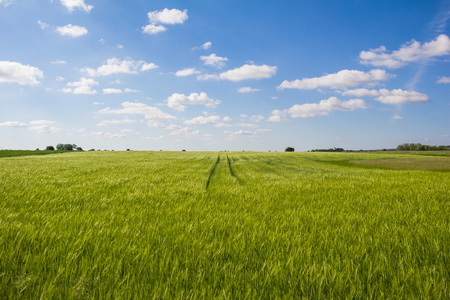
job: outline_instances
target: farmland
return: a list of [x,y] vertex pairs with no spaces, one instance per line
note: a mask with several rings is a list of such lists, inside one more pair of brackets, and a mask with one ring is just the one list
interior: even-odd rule
[[[448,156],[420,155],[412,153],[289,153],[231,152],[74,152],[51,155],[0,158],[0,299],[29,298],[88,299],[92,298],[145,299],[212,298],[386,298],[450,298],[450,169]],[[410,165],[424,166],[411,170]]]

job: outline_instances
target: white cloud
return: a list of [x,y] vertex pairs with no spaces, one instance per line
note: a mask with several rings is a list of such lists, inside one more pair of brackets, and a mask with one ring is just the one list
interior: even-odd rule
[[373,85],[380,81],[384,81],[389,79],[392,75],[387,74],[385,70],[375,69],[366,73],[361,71],[345,69],[333,74],[330,74],[319,77],[299,79],[292,81],[284,81],[276,88],[280,90],[287,89],[296,89],[305,90],[314,89],[322,87],[326,87],[336,89],[343,89],[360,85]]
[[175,73],[176,76],[179,77],[184,77],[196,74],[198,74],[202,73],[194,68],[185,68],[187,69],[180,70]]
[[37,21],[41,29],[44,30],[49,27],[49,24],[47,24],[39,20]]
[[[353,99],[346,101],[342,101],[335,97],[331,97],[328,99],[322,100],[318,103],[309,103],[301,105],[295,105],[285,111],[293,118],[301,117],[302,118],[328,115],[331,111],[353,111],[356,109],[366,109],[370,107],[363,100],[359,99]],[[277,115],[282,115],[278,110]]]
[[219,122],[221,118],[218,116],[200,116],[189,120],[187,120],[183,123],[190,125],[203,125],[215,123]]
[[415,91],[404,91],[400,89],[397,89],[390,91],[386,89],[379,90],[380,94],[381,95],[374,99],[386,104],[404,104],[419,103],[426,102],[430,101],[429,97],[425,94],[420,93]]
[[137,122],[136,120],[132,120],[127,118],[126,119],[120,120],[106,120],[102,122],[97,124],[97,126],[102,127],[108,127],[109,125],[122,124],[131,124]]
[[233,120],[229,117],[225,117],[224,116],[223,121],[229,122],[227,121],[231,121]]
[[98,131],[100,132],[93,132],[89,135],[94,136],[105,136],[111,138],[119,139],[120,138],[124,138],[127,136],[124,134],[115,134],[108,132]]
[[201,46],[192,48],[192,50],[196,50],[201,49],[207,50],[211,48],[212,44],[211,42],[207,42],[202,45]]
[[430,42],[422,44],[420,42],[413,40],[405,44],[399,50],[393,51],[390,55],[386,51],[386,47],[382,46],[378,48],[360,52],[360,62],[365,65],[382,66],[389,68],[399,68],[404,66],[409,63],[414,62],[427,60],[436,57],[450,55],[450,40],[448,36],[444,34],[442,34]]
[[92,89],[93,86],[99,85],[99,83],[92,79],[88,79],[83,77],[79,80],[81,81],[67,83],[67,88],[63,88],[61,91],[64,93],[81,94],[83,94],[92,95],[97,93],[97,91]]
[[272,96],[271,99],[276,100],[280,98],[276,96]]
[[272,114],[268,119],[267,121],[272,122],[282,122],[287,121],[287,120],[286,116],[287,112],[285,109],[284,111],[278,110],[274,110],[273,109]]
[[260,91],[259,89],[255,89],[250,87],[241,87],[243,88],[239,88],[238,91],[240,93],[251,93],[255,92]]
[[215,127],[232,127],[232,125],[222,122],[217,122],[219,123],[215,123],[214,126]]
[[371,90],[362,88],[360,89],[348,90],[343,92],[342,95],[349,95],[359,97],[369,96],[374,97],[379,96],[380,94],[378,90]]
[[152,63],[143,63],[142,68],[141,66],[141,71],[146,71],[158,68],[158,66],[156,64]]
[[395,120],[400,120],[404,118],[398,115],[394,115],[393,118]]
[[34,120],[36,121],[32,121],[31,120],[30,125],[52,125],[56,122],[48,120],[47,120]]
[[121,133],[132,133],[135,131],[131,129],[123,129],[122,128]]
[[448,77],[444,76],[440,78],[437,82],[437,83],[441,83],[445,84],[450,83],[450,77]]
[[0,4],[4,5],[6,7],[11,4],[14,0],[0,0]]
[[37,78],[43,78],[43,71],[37,68],[28,65],[24,65],[20,63],[7,61],[0,61],[0,83],[2,82],[13,83],[17,83],[21,85],[36,85],[40,84]]
[[187,10],[181,11],[177,9],[170,9],[165,8],[164,10],[160,11],[153,11],[148,13],[148,16],[150,24],[142,27],[143,33],[150,34],[156,34],[167,30],[167,28],[161,25],[156,24],[171,24],[169,25],[178,24],[182,24],[188,19]]
[[201,55],[200,60],[204,61],[205,66],[206,65],[209,65],[217,67],[221,67],[225,66],[225,62],[228,61],[228,58],[224,57],[220,57],[215,54],[212,54],[208,56],[202,56]]
[[224,131],[224,133],[229,135],[229,139],[241,138],[243,137],[252,138],[256,138],[260,137],[259,131],[237,130],[239,131]]
[[38,120],[30,122],[30,125],[34,125],[28,128],[31,129],[29,130],[35,131],[38,133],[48,133],[53,134],[57,133],[61,131],[61,128],[57,128],[49,125],[53,125],[55,123],[54,121],[44,120]]
[[204,74],[197,76],[197,79],[200,80],[220,80],[220,77],[218,75],[214,74]]
[[276,75],[277,70],[276,66],[261,65],[261,66],[254,65],[250,65],[246,64],[241,67],[221,73],[218,78],[233,81],[238,81],[250,79],[263,79],[270,78]]
[[24,123],[22,123],[18,121],[12,121],[8,122],[0,123],[0,127],[26,127],[26,124]]
[[64,6],[71,12],[76,8],[83,10],[88,13],[89,13],[93,6],[84,3],[85,0],[61,0],[61,4]]
[[110,88],[107,88],[103,89],[103,94],[121,94],[122,92],[122,90],[120,89]]
[[378,101],[387,104],[406,104],[427,102],[430,101],[429,97],[425,94],[420,93],[415,91],[406,91],[399,89],[390,90],[384,89],[377,90],[359,89],[354,90],[349,90],[344,92],[343,95],[350,95],[360,97],[368,96],[373,97]]
[[124,92],[129,93],[135,93],[139,91],[137,90],[127,88],[125,88]]
[[150,34],[155,34],[166,31],[167,29],[167,28],[161,25],[158,25],[150,24],[143,27],[142,26],[143,33]]
[[260,115],[253,115],[250,117],[250,121],[251,120],[255,122],[259,122],[263,120],[264,120],[264,116]]
[[258,128],[259,126],[260,125],[249,123],[237,123],[236,125],[237,127],[252,128]]
[[164,10],[160,11],[153,11],[148,13],[148,16],[150,23],[157,24],[157,23],[168,24],[182,24],[188,19],[187,10],[181,11],[177,9],[169,9],[165,8]]
[[164,124],[160,122],[153,120],[151,120],[147,122],[148,127],[153,128],[164,128]]
[[123,108],[119,109],[115,109],[107,108],[98,111],[98,113],[103,114],[137,114],[144,115],[146,119],[176,119],[176,117],[165,113],[160,110],[160,109],[156,107],[148,106],[146,104],[140,103],[124,102],[121,104]]
[[204,105],[208,107],[215,107],[220,104],[220,100],[214,100],[208,97],[206,93],[202,92],[200,94],[196,93],[192,93],[188,96],[181,94],[175,93],[167,99],[168,104],[167,105],[171,108],[178,111],[184,111],[186,107],[185,105]]
[[52,60],[51,64],[59,65],[63,65],[67,64],[67,62],[63,60],[57,59],[53,61]]
[[87,34],[88,32],[87,28],[80,26],[69,24],[62,27],[57,27],[57,31],[60,35],[67,36],[74,38],[76,38]]
[[107,60],[106,64],[101,66],[96,69],[88,68],[84,68],[80,70],[86,73],[90,76],[108,76],[108,75],[124,73],[129,74],[137,74],[139,70],[141,71],[145,71],[156,68],[158,67],[152,63],[147,63],[143,61],[135,61],[126,57],[123,61],[117,58],[112,58]]
[[167,130],[171,130],[170,134],[168,135],[179,136],[192,137],[198,135],[200,131],[199,130],[195,130],[195,131],[188,127],[181,127],[177,125],[172,124],[172,125],[166,127]]

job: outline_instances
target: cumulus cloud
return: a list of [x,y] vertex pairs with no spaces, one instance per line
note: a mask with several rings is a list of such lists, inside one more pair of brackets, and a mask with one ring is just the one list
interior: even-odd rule
[[155,34],[166,31],[167,29],[167,28],[161,25],[158,25],[150,24],[142,28],[143,32],[143,33],[150,34]]
[[103,89],[103,94],[121,94],[122,92],[122,90],[120,89],[110,88],[107,88]]
[[224,131],[224,133],[229,135],[228,138],[229,139],[244,138],[242,137],[249,138],[256,138],[260,137],[260,133],[263,132],[269,131],[271,130],[259,129],[257,130],[251,131],[247,130],[229,131]]
[[398,50],[388,53],[385,46],[381,46],[378,48],[360,52],[360,62],[365,65],[382,66],[389,68],[400,68],[412,62],[416,62],[431,59],[436,57],[445,56],[450,54],[450,40],[448,36],[444,34],[441,34],[435,39],[427,43],[421,44],[420,42],[413,40],[405,44]]
[[188,127],[183,127],[173,124],[171,124],[164,129],[170,130],[172,131],[168,134],[174,136],[179,136],[192,137],[198,135],[200,131],[198,130],[194,130]]
[[92,8],[95,8],[91,5],[89,5],[83,2],[86,0],[61,0],[61,4],[67,8],[69,12],[71,12],[75,9],[77,8],[86,12],[89,13]]
[[361,99],[353,99],[346,101],[342,101],[335,97],[331,97],[328,99],[322,100],[318,103],[309,103],[301,105],[295,105],[288,109],[287,111],[292,118],[296,118],[300,117],[302,118],[328,115],[331,111],[353,111],[356,109],[366,109],[370,107]]
[[349,70],[345,69],[333,74],[330,74],[319,77],[299,79],[292,81],[284,81],[276,88],[280,90],[289,89],[294,89],[307,90],[325,87],[336,89],[344,89],[351,87],[362,85],[373,85],[381,81],[387,81],[392,75],[387,74],[385,70],[376,69],[368,72],[364,72],[355,70]]
[[395,120],[400,120],[404,118],[398,115],[394,115],[393,118]]
[[49,24],[47,24],[39,20],[38,19],[38,23],[41,29],[44,30],[49,27]]
[[129,74],[136,74],[140,71],[146,71],[152,69],[158,68],[159,67],[152,63],[147,63],[144,61],[135,61],[129,58],[125,58],[123,61],[117,58],[112,58],[107,60],[106,64],[101,66],[96,69],[88,68],[84,68],[80,70],[86,73],[90,76],[106,76],[114,74],[118,74],[122,73]]
[[238,91],[240,93],[251,93],[255,92],[260,91],[259,89],[255,89],[250,87],[241,87],[243,88],[239,88]]
[[47,120],[34,120],[36,121],[32,121],[31,120],[30,125],[52,125],[56,122],[48,120]]
[[219,122],[221,118],[219,117],[221,116],[201,116],[188,120],[187,120],[183,123],[190,125],[203,125],[215,123]]
[[272,122],[282,122],[287,121],[287,120],[286,116],[287,112],[286,110],[280,111],[282,110],[273,110],[271,115],[268,119],[267,121]]
[[400,89],[395,89],[391,91],[386,89],[382,89],[378,91],[380,92],[380,96],[376,97],[375,100],[379,101],[386,104],[402,104],[421,103],[430,101],[429,97],[425,94],[420,93],[415,91],[404,91]]
[[0,83],[2,82],[13,83],[17,83],[21,85],[38,85],[39,83],[38,78],[43,78],[43,71],[35,67],[28,65],[24,65],[20,63],[7,61],[0,61]]
[[60,90],[64,93],[80,94],[93,95],[97,93],[97,91],[92,89],[93,86],[99,85],[99,83],[93,79],[89,79],[82,77],[79,81],[67,83],[67,87]]
[[176,119],[176,117],[165,113],[160,110],[160,109],[156,107],[148,106],[142,103],[126,102],[121,103],[122,108],[118,109],[112,109],[108,107],[97,112],[100,114],[137,114],[144,115],[146,119]]
[[57,59],[53,61],[52,60],[51,64],[59,65],[63,65],[67,64],[67,62],[63,60]]
[[420,93],[415,91],[405,91],[401,89],[388,90],[386,89],[375,90],[361,89],[354,90],[350,90],[343,92],[343,95],[350,95],[360,97],[368,96],[370,97],[374,97],[376,100],[386,104],[391,104],[395,105],[417,103],[421,103],[430,101],[429,97],[425,94]]
[[176,76],[179,77],[184,77],[196,74],[200,74],[200,71],[199,71],[194,68],[185,68],[187,69],[180,70],[175,73]]
[[26,127],[26,124],[18,121],[9,121],[11,122],[6,122],[0,123],[0,127]]
[[286,121],[286,115],[289,114],[293,118],[303,118],[328,115],[331,111],[353,111],[357,109],[366,109],[370,107],[363,100],[359,99],[353,99],[346,101],[342,101],[335,97],[331,97],[328,99],[322,100],[318,103],[310,103],[299,105],[295,105],[290,108],[286,110],[276,110],[272,111],[272,115],[267,121],[273,122],[277,122]]
[[263,120],[264,120],[264,116],[260,115],[253,115],[250,117],[250,121],[251,120],[255,122],[259,122]]
[[88,32],[87,28],[80,26],[69,24],[61,27],[57,27],[57,31],[60,35],[72,37],[72,38],[76,38],[87,34]]
[[201,46],[192,48],[192,50],[196,50],[201,49],[207,50],[211,48],[212,44],[211,42],[207,42],[202,45]]
[[437,82],[437,83],[441,83],[445,84],[450,83],[450,77],[448,77],[444,76],[440,78]]
[[0,4],[5,6],[6,7],[12,3],[14,1],[12,0],[0,0]]
[[251,79],[263,79],[270,78],[276,75],[277,70],[277,66],[260,65],[262,66],[253,65],[249,65],[247,64],[235,69],[229,70],[220,74],[219,77],[221,79],[233,81],[239,81]]
[[200,60],[204,61],[205,66],[206,65],[209,65],[217,67],[220,67],[218,68],[225,66],[225,62],[229,60],[228,59],[227,57],[220,57],[213,53],[214,54],[212,54],[208,56],[202,56],[201,55]]
[[214,100],[208,97],[206,93],[202,92],[200,94],[196,93],[192,93],[188,96],[183,94],[175,93],[167,99],[167,103],[168,107],[178,111],[183,111],[186,109],[186,105],[203,105],[209,107],[216,107],[222,101],[218,100]]
[[105,136],[111,138],[118,139],[127,137],[126,136],[126,135],[122,133],[120,134],[115,134],[108,132],[98,131],[100,132],[93,132],[89,135],[94,136]]
[[59,128],[49,125],[53,125],[55,123],[54,121],[46,120],[37,120],[35,121],[30,122],[31,127],[30,125],[29,130],[35,131],[38,133],[48,133],[53,134],[57,133],[61,131],[61,128]]
[[145,62],[142,64],[141,71],[146,71],[158,68],[158,66],[156,64],[152,63],[145,63]]
[[167,30],[167,28],[161,25],[156,24],[167,24],[171,25],[178,24],[182,24],[188,19],[187,10],[181,11],[177,9],[169,9],[165,8],[164,10],[160,11],[153,11],[148,13],[148,16],[150,24],[143,27],[142,28],[143,33],[150,34],[156,34]]
[[252,128],[258,128],[259,126],[259,125],[251,123],[237,123],[236,125],[237,127]]

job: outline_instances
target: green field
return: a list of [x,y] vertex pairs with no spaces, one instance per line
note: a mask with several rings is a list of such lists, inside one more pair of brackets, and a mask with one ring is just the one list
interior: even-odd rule
[[[450,176],[447,155],[438,170],[431,170],[423,160],[438,158],[408,153],[315,153],[209,152],[74,152],[53,155],[0,158],[0,299],[89,299],[93,298],[138,299],[183,299],[187,298],[260,299],[288,298],[323,299],[327,298],[450,299]],[[393,161],[415,160],[424,167],[413,170]],[[393,159],[388,166],[367,162]]]

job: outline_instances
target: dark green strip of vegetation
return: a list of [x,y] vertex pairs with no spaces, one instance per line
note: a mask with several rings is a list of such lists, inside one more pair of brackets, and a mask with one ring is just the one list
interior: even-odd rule
[[14,157],[21,156],[40,155],[46,155],[50,154],[63,153],[68,151],[54,151],[48,150],[50,151],[45,150],[41,151],[37,150],[36,151],[28,150],[0,150],[0,158],[5,157]]
[[230,175],[236,179],[239,184],[241,184],[240,180],[237,177],[234,173],[231,163],[230,159],[227,154],[227,160],[230,173]]
[[209,175],[206,185],[206,189],[208,189],[210,182],[211,179],[214,174],[216,168],[220,161],[220,156],[219,154],[215,163],[211,169]]

